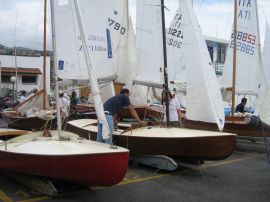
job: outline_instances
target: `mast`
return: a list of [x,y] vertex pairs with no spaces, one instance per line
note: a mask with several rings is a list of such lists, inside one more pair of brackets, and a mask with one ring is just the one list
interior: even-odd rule
[[2,77],[1,72],[1,60],[0,63],[0,96],[1,98],[2,90],[2,82],[1,77],[2,79],[1,75]]
[[55,92],[56,102],[57,120],[57,121],[58,136],[59,140],[62,134],[61,125],[60,108],[59,91],[58,71],[57,60],[56,44],[55,27],[55,23],[54,6],[54,0],[50,0],[51,12],[52,36],[53,51],[54,61],[55,80]]
[[164,10],[165,6],[164,4],[164,0],[161,0],[161,6],[162,24],[162,28],[163,46],[163,57],[164,63],[164,86],[165,92],[166,110],[166,116],[167,126],[169,126],[170,119],[169,118],[169,103],[168,98],[169,94],[168,81],[167,62],[167,57],[166,40],[165,22],[165,14]]
[[44,25],[43,42],[43,91],[44,89],[43,98],[43,109],[47,108],[46,107],[46,96],[47,92],[46,85],[46,24],[47,18],[46,20],[47,4],[47,0],[44,0]]
[[233,67],[232,84],[232,108],[231,106],[232,110],[232,116],[234,115],[235,109],[234,110],[235,106],[235,91],[236,75],[236,55],[237,47],[236,49],[237,40],[236,42],[237,38],[237,18],[238,8],[237,3],[238,5],[238,0],[234,0],[234,40],[233,57]]
[[16,95],[15,93],[16,97],[16,101],[18,98],[18,79],[17,64],[17,59],[16,46],[14,46],[14,53],[15,59],[14,57],[15,61],[15,69],[16,83]]
[[[257,0],[255,0],[256,10],[256,18],[257,22],[255,23],[257,23],[258,37],[257,36],[258,42],[258,46],[259,62],[259,67],[261,71],[261,74],[263,74],[264,73],[263,68],[262,58],[261,47],[260,31],[259,20],[258,11],[258,7]],[[264,75],[261,75],[262,80],[263,78],[264,80]],[[260,85],[262,85],[262,81],[260,81]]]

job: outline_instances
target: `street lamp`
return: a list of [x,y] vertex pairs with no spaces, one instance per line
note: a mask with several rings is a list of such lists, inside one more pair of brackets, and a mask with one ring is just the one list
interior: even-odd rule
[[13,90],[12,95],[14,101],[14,86],[16,81],[16,77],[15,76],[11,76],[10,79],[11,82],[13,86]]

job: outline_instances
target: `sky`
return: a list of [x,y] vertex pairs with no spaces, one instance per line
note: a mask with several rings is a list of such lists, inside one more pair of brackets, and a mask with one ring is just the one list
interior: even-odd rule
[[[17,46],[17,47],[21,46],[41,50],[43,46],[43,0],[0,0],[0,44],[10,47]],[[233,21],[233,4],[234,0],[193,0],[193,5],[204,35],[228,40],[230,34]],[[262,41],[264,40],[265,20],[266,19],[270,20],[270,0],[258,0],[258,6]],[[170,20],[173,16],[175,11],[177,8],[179,0],[165,0],[166,6],[168,10],[166,12],[166,24],[169,25]],[[129,0],[130,14],[134,21],[136,16],[136,0]],[[51,50],[51,37],[50,20],[48,16],[47,48]]]

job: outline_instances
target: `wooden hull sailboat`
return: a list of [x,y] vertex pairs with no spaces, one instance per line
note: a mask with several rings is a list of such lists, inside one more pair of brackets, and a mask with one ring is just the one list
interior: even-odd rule
[[[119,146],[128,148],[132,154],[149,155],[165,155],[204,160],[221,160],[226,158],[231,155],[235,148],[236,144],[236,135],[232,134],[216,132],[195,130],[179,128],[166,128],[159,126],[149,126],[140,128],[136,125],[132,127],[131,124],[118,123],[118,128],[127,128],[123,130],[119,129],[114,131],[113,138],[115,144]],[[68,122],[67,125],[67,130],[71,131],[85,138],[89,138],[92,140],[96,140],[97,129],[96,120],[90,119],[82,119]]]
[[[264,117],[263,114],[269,114],[269,108],[262,105],[266,104],[266,102],[260,102],[260,97],[265,97],[261,95],[267,95],[263,88],[267,88],[265,84],[265,79],[262,78],[264,77],[268,78],[263,70],[261,54],[260,35],[258,12],[258,0],[252,0],[248,2],[242,2],[239,0],[235,1],[234,16],[234,25],[231,36],[226,56],[224,71],[221,80],[221,86],[225,89],[224,94],[224,98],[230,98],[225,101],[232,103],[232,115],[227,117],[225,124],[224,131],[230,132],[232,131],[241,136],[256,137],[270,136],[270,126],[266,124],[261,125],[259,124],[248,123],[244,117],[235,117],[234,115],[235,101],[236,97],[246,97],[250,103],[256,103],[254,107],[255,109],[255,115],[261,118],[262,122]],[[248,18],[245,18],[240,14],[244,11],[251,14]],[[237,37],[242,34],[246,36],[252,40],[245,40],[245,37]],[[252,51],[250,52],[244,48],[250,49]],[[246,47],[240,49],[237,47]],[[191,123],[192,128],[195,125]],[[259,109],[264,108],[263,111]]]
[[[247,124],[246,118],[242,117],[233,117],[229,116],[231,117],[225,117],[225,124],[223,130],[223,132],[236,134],[239,136],[251,137],[255,137],[270,136],[270,128],[267,124],[252,126],[254,125]],[[161,120],[164,115],[164,113],[161,107],[157,106],[136,106],[135,109],[140,117],[143,119],[145,117],[152,120]],[[186,128],[199,130],[218,131],[219,131],[217,124],[206,122],[200,121],[196,121],[185,119],[185,111],[182,111],[183,120],[185,129]],[[124,108],[121,112],[121,117],[126,118],[132,118],[127,108]]]
[[[270,136],[270,127],[267,125],[262,126],[262,125],[253,126],[246,123],[244,119],[244,117],[226,117],[226,119],[223,131],[229,133],[234,133],[238,135],[238,136],[251,137],[257,137]],[[190,128],[194,129],[205,130],[218,131],[218,129],[216,125],[212,123],[202,122],[189,120],[185,120],[184,124],[186,128]]]
[[[224,133],[177,128],[166,128],[158,126],[151,126],[139,128],[135,125],[129,124],[118,123],[119,129],[113,132],[113,139],[115,144],[128,148],[132,154],[147,155],[165,155],[204,160],[219,160],[227,158],[234,150],[236,143],[236,135]],[[163,6],[160,7],[152,5],[164,5],[164,1],[152,0],[146,0],[142,1],[137,1],[137,36],[138,48],[141,52],[138,66],[139,73],[133,83],[144,85],[159,87],[164,85],[164,81],[161,77],[162,67],[168,67],[163,63],[165,60],[163,56],[167,54],[162,52],[162,38],[164,38],[164,34],[162,34],[161,22],[162,22],[161,16],[156,13],[162,14]],[[203,81],[199,81],[199,86],[205,87],[189,95],[191,99],[200,101],[189,108],[194,108],[193,113],[197,108],[200,109],[202,105],[207,109],[212,109],[211,106],[205,106],[204,103],[215,103],[216,108],[220,107],[221,114],[210,114],[214,121],[224,118],[221,96],[220,92],[216,85],[212,88],[208,86],[202,85]],[[67,129],[76,133],[81,136],[95,140],[97,131],[96,120],[76,120],[68,122]],[[208,72],[211,66],[203,55],[200,59],[206,64],[203,69],[194,70],[205,77],[202,78],[212,81],[216,78],[213,72]],[[154,107],[149,107],[145,108],[136,108],[137,113],[139,109],[142,120],[153,117],[162,115],[160,111],[155,111]],[[200,46],[193,46],[193,41],[197,41],[194,36],[186,42],[192,50],[201,50],[201,46],[204,46],[205,52],[209,55],[205,46],[205,43],[202,39]],[[177,13],[173,27],[181,29],[183,25],[188,24],[182,21],[182,15]],[[181,31],[176,41],[180,49],[182,42]],[[201,78],[194,77],[191,82],[192,84]],[[187,36],[193,36],[193,31],[191,35],[188,31]],[[212,95],[210,100],[206,95]],[[193,66],[200,66],[197,63]],[[189,10],[192,5],[188,5]],[[195,89],[191,85],[190,89]],[[216,91],[218,95],[213,95]],[[198,96],[198,92],[202,93]],[[153,125],[157,125],[154,121]],[[189,26],[187,30],[191,29]],[[212,112],[215,110],[208,110]]]
[[126,173],[128,166],[129,151],[123,148],[111,149],[109,145],[83,139],[74,134],[66,132],[62,132],[66,140],[59,141],[57,135],[57,131],[50,131],[51,137],[47,137],[43,136],[43,132],[36,132],[11,139],[6,142],[2,141],[0,144],[0,168],[2,169],[14,171],[25,174],[65,180],[82,183],[105,186],[110,186],[119,183],[123,178]]
[[24,130],[36,130],[51,129],[55,129],[56,127],[56,118],[50,119],[49,120],[41,118],[36,116],[32,117],[24,117],[13,115],[7,112],[2,114],[3,118],[5,119],[7,123],[9,128],[12,128]]

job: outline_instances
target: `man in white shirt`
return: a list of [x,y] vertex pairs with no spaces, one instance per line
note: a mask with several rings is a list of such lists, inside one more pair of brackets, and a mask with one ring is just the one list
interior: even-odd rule
[[[175,95],[174,95],[170,92],[168,92],[169,102],[169,107],[170,121],[170,125],[173,126],[179,127],[183,127],[183,125],[181,115],[181,111],[180,104],[178,100]],[[161,97],[157,95],[154,88],[152,88],[153,93],[154,97],[160,101],[163,106],[164,104],[164,112],[166,111],[166,107],[164,102],[165,96],[164,90]],[[164,116],[163,121],[166,122],[166,116]]]
[[19,99],[20,104],[21,103],[25,101],[26,99],[26,91],[24,90],[22,90],[21,95]]
[[63,93],[60,93],[59,98],[60,96],[60,112],[61,116],[63,119],[68,118],[69,114],[69,102],[67,98],[65,97]]

